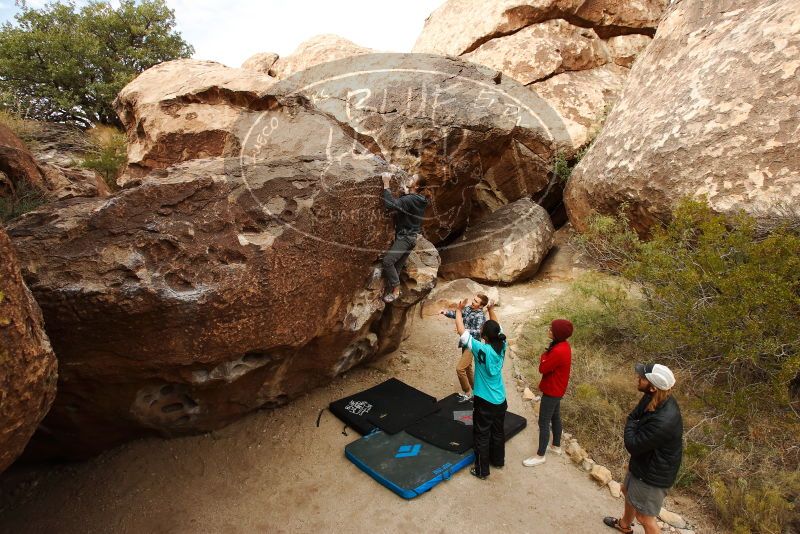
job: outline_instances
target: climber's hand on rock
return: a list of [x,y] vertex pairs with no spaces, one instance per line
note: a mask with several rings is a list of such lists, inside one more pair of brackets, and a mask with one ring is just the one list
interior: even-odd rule
[[381,174],[384,189],[390,188],[389,187],[391,178],[391,174],[387,172],[385,172]]

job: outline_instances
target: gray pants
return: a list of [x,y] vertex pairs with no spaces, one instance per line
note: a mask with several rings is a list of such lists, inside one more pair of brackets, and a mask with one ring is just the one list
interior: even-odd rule
[[399,274],[405,266],[407,260],[416,243],[416,235],[402,235],[396,237],[394,242],[383,258],[382,263],[384,276],[389,287],[393,288],[400,285]]
[[559,448],[562,431],[562,425],[560,415],[560,406],[561,398],[551,397],[544,394],[541,399],[539,417],[538,421],[539,425],[539,445],[537,453],[540,456],[544,456],[547,448],[550,436],[550,427],[552,423],[553,439],[553,446]]

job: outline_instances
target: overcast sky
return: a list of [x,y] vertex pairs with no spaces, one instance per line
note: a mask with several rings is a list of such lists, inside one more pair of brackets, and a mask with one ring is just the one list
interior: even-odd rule
[[[175,11],[178,29],[186,40],[194,46],[196,58],[216,60],[231,66],[238,66],[254,52],[275,52],[282,56],[288,55],[303,41],[318,34],[333,33],[344,37],[359,45],[382,51],[409,52],[422,29],[425,18],[445,0],[332,0],[326,1],[308,0],[167,0],[167,4]],[[18,11],[13,0],[0,0],[0,22],[11,21]],[[28,5],[35,8],[45,5],[46,0],[28,0]],[[77,0],[76,5],[86,4],[87,0]]]

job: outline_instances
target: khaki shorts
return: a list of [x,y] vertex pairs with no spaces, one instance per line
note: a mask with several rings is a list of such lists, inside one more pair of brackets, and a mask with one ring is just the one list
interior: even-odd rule
[[660,488],[649,485],[633,476],[629,471],[626,475],[623,486],[626,490],[627,499],[639,513],[648,516],[657,516],[660,512],[662,505],[667,493],[667,488]]

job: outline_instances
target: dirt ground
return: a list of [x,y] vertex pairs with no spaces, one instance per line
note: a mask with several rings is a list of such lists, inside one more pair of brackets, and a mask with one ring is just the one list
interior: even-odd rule
[[[4,490],[0,506],[0,533],[139,533],[342,532],[398,533],[403,532],[464,533],[473,531],[519,533],[611,533],[600,521],[604,515],[619,515],[623,501],[614,498],[566,459],[551,455],[545,465],[527,469],[520,462],[534,452],[538,432],[532,404],[522,400],[514,374],[514,353],[504,368],[510,410],[528,418],[528,428],[507,443],[506,467],[482,481],[471,476],[466,469],[417,499],[406,501],[378,484],[344,457],[344,446],[359,437],[351,429],[343,436],[342,423],[326,410],[316,427],[318,413],[332,401],[394,376],[440,399],[458,389],[454,370],[458,355],[452,321],[443,317],[423,318],[415,316],[399,351],[351,372],[279,409],[259,411],[222,430],[205,435],[168,440],[145,439],[130,443],[81,464],[10,471],[0,481]],[[546,272],[535,281],[500,289],[501,305],[496,308],[501,322],[512,335],[525,319],[563,291],[570,276],[552,277]],[[548,272],[571,273],[569,260],[550,262]]]

